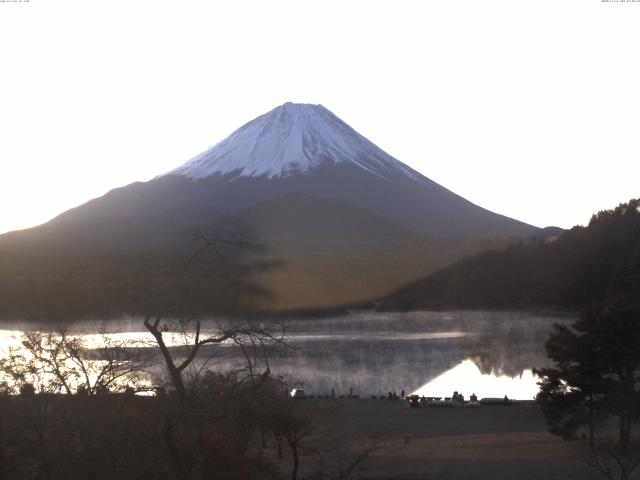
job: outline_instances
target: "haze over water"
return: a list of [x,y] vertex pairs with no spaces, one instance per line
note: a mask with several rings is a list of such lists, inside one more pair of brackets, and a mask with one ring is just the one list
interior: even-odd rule
[[[472,392],[481,397],[507,397],[517,399],[531,399],[537,391],[536,378],[530,370],[548,365],[543,345],[553,324],[573,319],[519,312],[449,311],[443,312],[381,313],[365,312],[331,318],[291,320],[286,323],[287,341],[293,349],[271,352],[270,367],[273,374],[282,376],[292,387],[303,388],[311,395],[328,395],[334,389],[336,396],[352,394],[366,397],[404,391],[429,396],[450,396],[456,389],[468,397]],[[153,348],[153,339],[138,320],[109,322],[108,329],[112,337],[138,341],[140,347]],[[210,368],[225,370],[241,364],[240,351],[229,345],[207,348],[202,358],[211,356]],[[0,332],[3,345],[20,346],[15,339],[26,326],[5,324]],[[93,325],[74,325],[76,333],[84,336],[89,346],[95,340],[95,331],[105,326]],[[154,375],[157,382],[162,383],[162,373],[159,367]],[[203,334],[215,327],[213,323],[205,323]],[[178,346],[181,340],[174,337],[173,344]]]

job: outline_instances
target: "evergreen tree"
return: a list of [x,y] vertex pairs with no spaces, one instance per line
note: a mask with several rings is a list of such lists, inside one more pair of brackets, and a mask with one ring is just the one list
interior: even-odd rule
[[573,438],[580,427],[588,426],[590,445],[593,445],[596,423],[604,414],[600,402],[608,386],[603,383],[600,368],[594,348],[592,336],[580,334],[580,325],[576,324],[571,328],[560,325],[555,326],[545,346],[548,357],[554,361],[555,368],[540,369],[536,372],[542,379],[538,399],[542,404],[544,413],[550,432],[566,439]]
[[618,441],[622,448],[629,448],[632,422],[640,415],[640,334],[640,309],[633,298],[616,295],[605,303],[589,308],[571,327],[555,326],[546,344],[547,355],[554,361],[554,368],[542,369],[537,372],[541,377],[539,399],[543,405],[543,410],[551,432],[567,438],[572,437],[581,426],[588,426],[592,444],[597,420],[609,416],[617,417],[619,425]]

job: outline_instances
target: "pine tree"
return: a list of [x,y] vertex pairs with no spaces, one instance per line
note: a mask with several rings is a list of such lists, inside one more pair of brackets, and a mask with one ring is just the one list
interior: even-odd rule
[[603,303],[590,308],[570,327],[556,325],[546,344],[547,355],[554,361],[554,368],[539,370],[541,390],[538,397],[542,404],[544,413],[551,432],[570,439],[581,426],[588,426],[591,444],[593,443],[594,431],[598,420],[610,416],[617,417],[619,425],[618,442],[622,448],[629,448],[632,422],[640,416],[640,331],[640,309],[634,299],[618,294]]

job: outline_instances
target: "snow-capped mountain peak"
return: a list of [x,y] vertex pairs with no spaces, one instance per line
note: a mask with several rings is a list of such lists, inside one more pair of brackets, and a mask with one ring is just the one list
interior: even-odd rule
[[220,142],[165,175],[178,175],[196,179],[219,175],[233,174],[240,176],[273,178],[290,176],[295,173],[307,173],[327,162],[339,163],[348,162],[375,175],[386,178],[390,171],[400,172],[409,177],[419,179],[420,175],[379,148],[321,105],[292,103],[288,102],[247,123]]

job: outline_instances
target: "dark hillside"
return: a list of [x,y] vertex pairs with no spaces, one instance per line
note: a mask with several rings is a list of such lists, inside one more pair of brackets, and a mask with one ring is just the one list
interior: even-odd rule
[[382,301],[382,309],[407,310],[424,308],[455,307],[467,308],[548,307],[577,308],[602,299],[615,283],[616,289],[640,293],[640,200],[634,199],[613,209],[599,212],[592,217],[587,227],[575,227],[553,241],[520,242],[501,251],[492,251],[462,260],[447,268],[398,290]]

